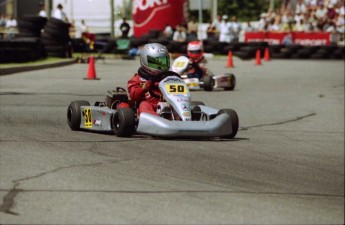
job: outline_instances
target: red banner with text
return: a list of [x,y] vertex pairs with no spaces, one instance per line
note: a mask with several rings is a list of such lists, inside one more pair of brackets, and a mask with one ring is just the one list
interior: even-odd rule
[[331,39],[330,33],[324,32],[246,32],[245,35],[245,42],[249,42],[264,41],[268,42],[270,44],[282,44],[283,40],[286,35],[291,34],[292,39],[293,43],[303,45],[316,46],[325,45],[329,45],[330,43],[330,37]]
[[163,31],[166,25],[169,24],[173,28],[177,25],[185,21],[186,16],[186,0],[133,0],[132,11],[132,16],[134,24],[133,27],[134,36],[139,37],[147,33],[151,30],[159,30]]

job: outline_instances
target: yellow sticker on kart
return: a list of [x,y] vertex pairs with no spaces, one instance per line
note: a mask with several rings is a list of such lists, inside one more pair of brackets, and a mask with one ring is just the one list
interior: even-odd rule
[[178,61],[174,63],[174,67],[178,68],[182,68],[185,67],[185,66],[187,62],[183,61]]
[[84,120],[84,124],[85,128],[91,128],[92,126],[92,118],[91,109],[89,108],[84,108],[83,112]]
[[185,85],[181,84],[165,84],[165,87],[169,94],[186,94],[188,93],[188,89]]
[[198,87],[200,85],[197,83],[188,83],[186,84],[190,87]]

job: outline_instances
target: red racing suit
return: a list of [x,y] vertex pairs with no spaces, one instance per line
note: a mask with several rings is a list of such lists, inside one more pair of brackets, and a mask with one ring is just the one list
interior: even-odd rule
[[[152,96],[149,92],[149,88],[153,85],[152,82],[147,80],[142,77],[137,73],[128,81],[128,89],[129,95],[131,100],[135,101],[139,101],[138,114],[139,116],[141,112],[151,113],[149,114],[157,115],[156,110],[157,110],[158,102],[162,99],[162,95],[158,88],[151,89],[156,96]],[[156,85],[159,83],[155,84]]]
[[189,57],[189,66],[187,71],[189,79],[190,78],[197,78],[201,79],[203,76],[207,74],[207,70],[205,67],[206,63],[207,65],[207,61],[203,56],[198,60],[196,60]]

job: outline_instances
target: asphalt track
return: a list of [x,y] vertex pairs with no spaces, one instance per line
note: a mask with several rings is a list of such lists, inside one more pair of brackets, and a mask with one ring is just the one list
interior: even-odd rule
[[226,58],[210,59],[209,67],[214,73],[233,72],[238,80],[234,91],[194,91],[191,99],[203,101],[207,105],[217,108],[232,108],[238,113],[240,122],[239,132],[234,140],[197,140],[193,139],[167,140],[138,135],[131,138],[118,138],[113,135],[70,131],[66,121],[66,108],[72,100],[89,100],[92,104],[97,100],[103,100],[107,91],[117,86],[126,86],[126,82],[139,66],[138,61],[107,60],[96,62],[96,75],[100,80],[85,80],[88,64],[77,64],[61,67],[14,74],[0,77],[0,129],[0,224],[344,224],[344,61],[274,60],[257,65],[252,61],[234,60],[235,68],[226,68]]

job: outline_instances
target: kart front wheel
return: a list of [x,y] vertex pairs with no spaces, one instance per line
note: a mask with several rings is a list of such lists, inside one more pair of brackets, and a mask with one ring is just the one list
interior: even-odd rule
[[203,79],[203,87],[205,91],[212,91],[215,84],[215,82],[212,76],[205,76]]
[[135,131],[135,115],[134,111],[130,108],[119,108],[114,114],[112,118],[112,127],[115,135],[119,137],[129,137],[133,135]]
[[222,109],[218,111],[217,116],[224,113],[228,114],[230,118],[232,126],[232,131],[229,135],[223,136],[221,137],[224,138],[231,139],[235,137],[237,133],[239,125],[239,121],[237,113],[232,109]]
[[230,85],[229,87],[225,87],[224,90],[234,90],[234,89],[236,85],[236,78],[234,74],[226,74],[231,76],[229,76],[229,81]]
[[75,131],[80,130],[81,118],[81,106],[90,106],[90,103],[87,101],[80,100],[78,101],[74,101],[69,104],[67,111],[67,121],[70,128]]

